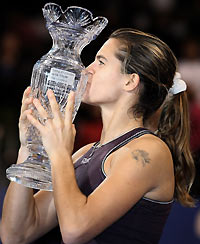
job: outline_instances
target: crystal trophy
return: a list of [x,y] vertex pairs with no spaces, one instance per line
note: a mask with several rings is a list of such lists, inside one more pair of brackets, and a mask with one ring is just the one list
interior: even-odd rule
[[[36,62],[33,68],[31,80],[32,96],[38,98],[50,117],[52,116],[50,107],[46,93],[48,89],[52,89],[60,108],[62,114],[64,110],[67,102],[68,95],[71,90],[75,91],[75,101],[73,119],[78,111],[87,81],[88,76],[82,63],[80,57],[82,49],[98,36],[108,23],[108,20],[104,17],[96,17],[95,19],[90,11],[82,7],[70,6],[63,12],[60,6],[54,3],[47,3],[42,10],[46,22],[46,26],[53,40],[53,44],[51,50]],[[48,156],[42,144],[40,133],[34,126],[29,125],[27,132],[27,146],[29,150],[29,156],[22,164],[12,164],[6,171],[8,179],[30,188],[52,191],[51,166]],[[34,109],[33,114],[43,123],[42,119],[37,113],[36,109]]]

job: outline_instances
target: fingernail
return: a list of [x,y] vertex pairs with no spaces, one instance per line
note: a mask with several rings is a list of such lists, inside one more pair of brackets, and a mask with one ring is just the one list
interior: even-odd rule
[[53,93],[54,92],[50,89],[47,90],[48,95],[52,95]]

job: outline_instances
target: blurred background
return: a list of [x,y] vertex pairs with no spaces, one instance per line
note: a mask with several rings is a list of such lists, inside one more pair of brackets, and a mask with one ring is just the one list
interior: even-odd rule
[[[162,244],[193,244],[200,243],[200,228],[199,205],[198,201],[200,197],[200,121],[200,10],[200,0],[136,0],[128,1],[120,0],[82,1],[76,0],[56,1],[52,2],[59,4],[64,10],[69,6],[78,6],[87,8],[93,13],[94,17],[99,16],[106,16],[110,22],[97,39],[84,48],[82,52],[81,58],[85,66],[92,62],[96,53],[108,36],[116,29],[122,27],[130,27],[154,34],[167,43],[171,48],[177,57],[179,64],[179,70],[183,78],[188,83],[188,93],[190,108],[191,132],[191,147],[194,155],[197,172],[194,185],[191,191],[193,195],[197,200],[197,206],[192,209],[185,208],[175,203],[170,215],[160,242]],[[42,8],[47,1],[28,1],[27,4],[20,0],[9,2],[4,1],[4,6],[1,10],[0,21],[0,132],[0,218],[3,199],[7,187],[9,183],[5,175],[5,171],[11,164],[16,162],[17,152],[19,147],[18,132],[18,121],[23,91],[29,85],[33,66],[38,59],[49,51],[52,45],[52,40],[45,26],[45,21],[42,14]],[[82,104],[76,118],[75,122],[77,130],[77,136],[75,144],[75,149],[80,148],[84,144],[98,140],[100,135],[101,127],[101,122],[99,109]],[[56,243],[56,237],[60,230],[55,230],[48,236],[43,238],[34,243]]]

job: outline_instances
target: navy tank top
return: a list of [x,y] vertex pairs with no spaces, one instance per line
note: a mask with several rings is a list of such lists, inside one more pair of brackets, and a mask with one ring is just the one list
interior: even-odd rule
[[[84,244],[147,244],[154,244],[158,243],[164,226],[172,205],[172,201],[168,202],[160,202],[143,197],[123,216],[118,220],[93,239]],[[106,176],[104,169],[104,165],[105,161],[109,155],[132,140],[146,134],[154,134],[145,128],[136,128],[109,142],[99,147],[98,148],[99,142],[95,143],[89,150],[89,151],[74,163],[76,177],[78,185],[81,191],[87,196],[91,193],[105,180]]]

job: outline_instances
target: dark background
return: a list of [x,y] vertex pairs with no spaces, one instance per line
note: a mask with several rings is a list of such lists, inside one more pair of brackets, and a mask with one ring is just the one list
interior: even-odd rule
[[[83,49],[81,57],[85,67],[92,62],[96,53],[108,36],[116,29],[122,27],[132,27],[156,35],[168,44],[174,52],[181,66],[183,60],[190,64],[194,62],[196,69],[190,77],[186,75],[185,79],[189,86],[191,105],[195,104],[194,119],[197,125],[192,131],[195,135],[193,151],[195,152],[197,169],[199,169],[199,160],[200,142],[199,142],[200,113],[198,96],[200,96],[198,90],[200,86],[197,73],[200,68],[200,0],[132,0],[130,1],[118,0],[85,1],[73,0],[67,1],[53,1],[61,6],[64,11],[69,6],[78,6],[86,8],[92,12],[94,17],[101,16],[107,17],[109,21],[108,25],[98,37]],[[33,66],[40,57],[49,51],[52,45],[52,41],[45,26],[45,21],[42,14],[42,8],[47,1],[17,1],[13,2],[9,1],[4,1],[4,7],[1,8],[0,23],[0,131],[0,191],[2,200],[9,181],[5,178],[5,169],[16,161],[19,144],[17,127],[22,95],[25,88],[29,85]],[[183,208],[179,205],[175,205],[165,230],[161,243],[183,243],[200,243],[200,240],[194,232],[195,228],[195,221],[198,208],[192,209]],[[100,134],[101,124],[99,115],[99,111],[86,105],[82,105],[77,116],[75,121],[77,128],[77,137],[75,147],[77,149],[84,144],[98,139]],[[198,180],[199,173],[197,172],[193,193],[198,200],[200,191]],[[198,78],[193,82],[190,82],[194,76]],[[43,240],[41,243],[51,243]]]

